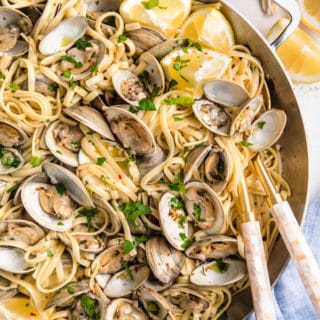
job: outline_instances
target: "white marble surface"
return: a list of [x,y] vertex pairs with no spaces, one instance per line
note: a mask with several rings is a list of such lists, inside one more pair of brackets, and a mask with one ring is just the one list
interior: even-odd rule
[[[309,200],[313,201],[316,197],[320,197],[320,127],[319,123],[320,117],[320,83],[308,85],[294,85],[295,90],[306,129],[309,151]],[[241,12],[260,30],[264,36],[270,28],[280,17],[286,15],[280,8],[275,15],[270,17],[264,15],[260,7],[260,0],[224,0],[231,4]],[[301,26],[306,31],[312,35],[320,45],[320,35]]]

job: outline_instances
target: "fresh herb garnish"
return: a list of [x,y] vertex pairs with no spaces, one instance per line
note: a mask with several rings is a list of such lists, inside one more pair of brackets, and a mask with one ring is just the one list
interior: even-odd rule
[[261,122],[257,122],[259,123],[257,124],[259,129],[263,129],[263,128],[266,123],[265,121],[259,121]]
[[223,273],[227,271],[229,267],[230,264],[229,263],[225,263],[222,258],[217,259],[215,260],[216,264],[216,265],[221,273]]
[[20,85],[16,83],[14,83],[14,82],[10,84],[10,88],[14,91],[16,91],[20,89]]
[[89,297],[89,296],[85,294],[83,295],[82,295],[80,299],[81,305],[83,309],[87,316],[89,316],[91,320],[99,320],[100,318],[100,314],[97,312],[96,311],[98,305],[96,300]]
[[160,7],[159,0],[150,0],[148,1],[141,1],[141,3],[145,9],[149,10],[154,8],[157,7],[160,9],[164,10],[168,8],[167,7],[161,6]]
[[194,99],[192,97],[186,96],[181,96],[174,98],[170,99],[166,99],[162,101],[162,104],[171,105],[177,105],[190,106],[194,103]]
[[5,155],[7,151],[1,146],[0,147],[0,159]]
[[2,164],[7,166],[17,168],[21,163],[21,162],[18,158],[12,157],[5,157],[7,158],[2,158],[1,163],[2,161]]
[[146,70],[145,70],[140,74],[139,75],[139,79],[140,83],[142,83],[146,89],[148,88],[149,84],[149,72]]
[[135,280],[134,279],[132,272],[127,263],[128,262],[123,262],[121,263],[122,265],[125,269],[131,280]]
[[150,111],[156,111],[156,108],[153,100],[149,98],[145,98],[141,100],[140,99],[138,108],[139,110]]
[[181,171],[174,180],[175,181],[171,182],[166,181],[162,178],[157,181],[158,183],[167,185],[168,186],[170,190],[179,192],[180,194],[184,194],[185,190],[185,186],[183,182],[183,176]]
[[87,219],[87,226],[90,232],[93,228],[92,225],[92,220],[98,212],[98,210],[97,208],[85,209],[87,208],[82,208],[82,209],[78,211],[80,215],[85,216]]
[[177,71],[180,77],[191,86],[193,86],[193,85],[190,80],[189,81],[186,77],[182,75],[181,70],[186,67],[187,67],[187,64],[191,61],[188,59],[184,60],[178,55],[174,60],[173,68]]
[[69,82],[69,85],[72,90],[74,90],[76,86],[76,84],[74,80],[73,79],[72,77]]
[[191,241],[187,236],[185,233],[179,233],[179,235],[181,239],[183,242],[183,244],[181,246],[182,249],[186,249],[190,246],[191,242]]
[[52,251],[48,249],[47,251],[47,255],[48,257],[52,257],[53,256],[53,252]]
[[172,208],[177,209],[183,209],[184,207],[184,203],[178,198],[177,197],[173,197],[173,199],[172,197],[169,203],[172,210]]
[[0,73],[0,79],[3,79],[3,74],[1,70]]
[[182,121],[183,119],[179,117],[175,116],[173,117],[174,119],[174,121]]
[[56,83],[54,82],[49,85],[48,86],[48,90],[51,92],[56,92],[59,87],[60,86]]
[[76,61],[74,57],[72,56],[65,55],[61,57],[60,58],[61,61],[66,61],[71,63],[74,64],[75,68],[80,68],[84,65],[80,62]]
[[13,186],[7,190],[7,193],[10,193],[18,189],[20,185],[21,184],[17,184]]
[[56,150],[56,153],[62,155],[62,152],[60,150]]
[[139,216],[144,215],[151,214],[151,209],[149,206],[145,205],[142,204],[140,200],[136,202],[132,202],[122,203],[119,207],[119,209],[125,213],[125,216],[127,220],[130,224],[135,224],[135,221]]
[[169,91],[179,83],[175,80],[174,79],[170,80],[170,82],[168,83],[168,87],[167,91]]
[[160,311],[161,311],[159,306],[158,305],[155,301],[150,301],[152,300],[146,302],[146,305],[147,303],[146,310],[149,314],[150,313],[155,316],[159,316],[160,315]]
[[64,223],[61,221],[60,221],[56,224],[59,226],[64,226]]
[[[190,39],[187,39],[187,46],[182,48],[182,49],[184,53],[188,53],[188,49],[192,47],[196,48],[198,51],[202,52],[202,48],[200,44],[198,42],[194,42]],[[181,43],[177,43],[181,45],[185,42],[183,39],[179,39],[181,40]]]
[[71,70],[68,70],[64,71],[60,74],[66,78],[70,78],[71,76]]
[[104,157],[99,157],[97,160],[96,164],[102,166],[100,165],[104,165],[103,164],[106,160],[106,158]]
[[127,36],[125,34],[121,34],[118,38],[118,43],[121,43],[126,41],[127,40]]
[[185,224],[187,220],[187,216],[185,215],[180,215],[179,218],[178,223],[180,228],[184,228],[184,224]]
[[128,240],[125,240],[123,246],[123,250],[125,254],[126,254],[138,247],[140,244],[150,239],[150,236],[148,235],[143,235],[139,237],[136,237],[134,241],[132,242]]
[[31,160],[30,161],[30,165],[31,163],[32,167],[36,167],[40,165],[41,165],[41,164],[43,160],[43,158],[42,157],[32,156]]
[[89,47],[92,47],[92,43],[87,41],[84,41],[80,39],[78,39],[75,43],[76,47],[81,50],[84,50]]
[[71,294],[75,293],[75,289],[72,287],[67,287],[67,290],[69,294]]
[[201,218],[201,207],[199,203],[194,203],[193,209],[194,211],[193,213],[195,217],[198,222],[206,222],[206,219]]
[[94,73],[98,72],[98,64],[94,64],[90,69],[91,74],[92,73]]
[[129,108],[129,112],[133,113],[137,113],[138,111],[138,110],[131,106]]
[[86,19],[93,20],[94,20],[90,15],[86,14]]
[[66,190],[65,186],[61,183],[57,183],[59,184],[55,184],[55,185],[57,191],[61,196],[65,194]]
[[241,141],[237,144],[239,144],[239,146],[246,147],[252,146],[253,144],[246,141]]

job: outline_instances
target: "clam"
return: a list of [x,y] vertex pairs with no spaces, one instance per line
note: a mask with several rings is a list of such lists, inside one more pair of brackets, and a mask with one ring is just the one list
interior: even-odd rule
[[193,271],[190,276],[190,281],[194,284],[200,286],[224,286],[229,285],[238,281],[243,278],[246,274],[246,264],[243,260],[226,258],[224,259],[218,259],[214,261],[202,264]]
[[20,11],[11,8],[1,7],[0,10],[0,55],[4,53],[10,55],[19,55],[24,53],[27,45],[24,41],[19,41],[20,33],[28,34],[32,31],[32,23],[30,19],[24,14]]
[[37,73],[39,74],[36,74],[35,89],[35,91],[44,95],[54,97],[55,95],[55,90],[50,90],[50,86],[53,84],[52,80],[51,80],[42,74],[41,73]]
[[198,291],[191,289],[187,287],[179,286],[173,286],[163,294],[168,297],[167,298],[169,302],[185,311],[190,311],[196,314],[200,314],[209,308],[210,304],[209,300],[202,294]]
[[122,270],[115,274],[113,276],[107,283],[104,289],[104,293],[105,293],[107,297],[116,298],[124,296],[139,288],[148,277],[150,273],[150,269],[146,265],[142,264],[137,264],[129,267],[125,270]]
[[163,291],[168,288],[173,284],[171,283],[163,283],[160,281],[151,273],[149,276],[149,278],[144,282],[143,287],[152,291],[159,292]]
[[246,102],[240,107],[238,112],[234,118],[231,125],[230,130],[230,135],[233,136],[233,135],[245,133],[247,135],[249,135],[251,131],[252,127],[252,123],[254,119],[260,110],[263,104],[263,99],[262,95],[259,95],[255,97]]
[[84,282],[72,282],[65,286],[55,293],[55,295],[50,298],[46,305],[45,309],[51,308],[52,306],[67,307],[71,306],[74,302],[77,297],[84,294],[89,292],[90,289],[88,283]]
[[216,234],[220,232],[224,228],[226,221],[226,217],[222,203],[217,194],[206,184],[202,182],[194,180],[187,183],[185,188],[184,201],[185,207],[188,214],[194,221],[197,226],[208,234]]
[[68,49],[73,46],[73,44],[85,34],[87,27],[87,21],[85,17],[81,16],[73,16],[64,20],[57,25],[57,27],[52,30],[43,37],[39,44],[39,50],[42,54],[47,55],[51,55]]
[[134,304],[132,300],[121,298],[112,301],[108,306],[106,310],[106,318],[101,320],[122,320],[120,319],[127,320],[147,320],[149,319],[141,309]]
[[165,88],[165,77],[164,72],[160,64],[156,58],[151,54],[147,52],[143,52],[140,56],[137,62],[137,66],[134,71],[139,77],[142,73],[147,78],[146,81],[147,88],[150,93],[154,92],[154,90],[157,90],[157,94],[162,94]]
[[139,56],[143,53],[152,48],[160,44],[165,41],[166,41],[166,36],[161,33],[160,32],[150,28],[144,27],[142,27],[139,29],[128,31],[126,33],[127,37],[131,39],[135,45],[136,51],[135,56]]
[[78,153],[80,149],[81,145],[81,140],[84,136],[78,125],[71,125],[59,120],[56,120],[49,125],[47,129],[45,134],[45,138],[46,144],[48,148],[54,156],[64,163],[73,167],[77,167],[79,165],[78,160]]
[[[84,79],[92,73],[92,68],[98,68],[98,66],[105,55],[106,50],[105,46],[103,42],[98,40],[91,40],[86,42],[86,48],[73,47],[67,51],[67,55],[63,57],[62,61],[60,63],[60,69],[62,73],[70,70],[73,81],[78,81]],[[74,60],[69,61],[71,57]]]
[[92,269],[94,269],[98,264],[98,272],[103,274],[106,273],[115,273],[122,269],[123,267],[123,263],[127,262],[132,261],[134,257],[133,256],[129,254],[125,254],[123,251],[123,245],[116,245],[108,248],[101,253],[96,257],[94,262],[92,264]]
[[137,117],[137,116],[130,112],[118,107],[110,107],[104,112],[105,116],[108,121],[112,131],[117,137],[125,148],[130,148],[134,154],[150,154],[155,151],[156,145],[153,134],[143,121]]
[[195,116],[203,126],[207,128],[210,131],[219,135],[228,136],[230,131],[231,122],[231,118],[229,114],[212,102],[208,100],[203,99],[201,100],[196,100],[193,105],[193,112]]
[[93,204],[85,188],[77,176],[70,171],[58,165],[50,163],[45,163],[43,167],[48,177],[46,183],[37,181],[37,176],[27,182],[21,189],[21,200],[26,210],[33,219],[38,223],[48,229],[62,232],[71,229],[75,214],[75,202],[85,207],[93,207]]
[[139,299],[142,303],[144,308],[148,314],[149,318],[149,319],[158,320],[171,319],[175,319],[171,311],[172,307],[168,301],[160,294],[150,290],[144,289],[139,292]]
[[182,268],[184,261],[184,255],[170,246],[163,237],[154,237],[146,242],[146,252],[147,260],[152,271],[155,277],[163,283],[172,283],[178,276]]
[[247,91],[241,86],[234,82],[229,81],[225,80],[217,79],[208,81],[204,84],[203,89],[205,95],[207,99],[216,103],[223,106],[230,107],[239,107],[251,98],[250,97]]
[[0,148],[0,175],[5,175],[11,173],[20,169],[24,164],[24,159],[21,153],[17,150],[13,148]]
[[35,269],[34,268],[34,267],[29,265],[25,260],[24,256],[25,258],[26,251],[18,246],[17,244],[11,246],[5,245],[0,245],[0,270],[2,270],[14,273],[28,273]]
[[179,205],[179,199],[172,194],[166,191],[161,197],[159,204],[159,215],[162,231],[165,237],[172,246],[177,250],[181,251],[186,249],[190,243],[189,234],[189,226],[187,221],[187,217],[183,209],[183,206]]
[[205,261],[212,259],[217,259],[224,258],[228,256],[237,254],[238,250],[237,239],[232,237],[220,235],[213,236],[207,237],[195,242],[186,250],[185,254],[190,258]]
[[0,119],[0,145],[7,148],[13,148],[18,147],[22,145],[26,142],[28,138],[27,136],[22,129],[18,127],[16,123],[10,122],[12,121],[2,119],[1,121]]
[[109,140],[114,141],[115,139],[106,121],[99,111],[98,111],[93,108],[86,106],[78,106],[74,107],[64,108],[64,113],[80,123],[84,124],[86,126],[90,129],[100,134],[104,138]]
[[131,105],[135,106],[139,106],[139,101],[147,97],[148,94],[146,89],[143,84],[135,74],[127,70],[118,69],[120,70],[116,71],[112,77],[113,86],[118,95],[125,101]]
[[86,293],[79,296],[77,298],[71,308],[71,319],[88,319],[88,311],[90,314],[90,319],[104,319],[105,317],[105,305],[101,298],[98,297],[90,293]]
[[7,279],[0,276],[0,301],[2,301],[13,298],[14,296],[18,294],[18,289],[15,287],[17,286],[13,284],[8,280]]
[[247,140],[249,144],[249,149],[256,152],[261,151],[270,146],[274,144],[281,136],[286,124],[286,116],[285,112],[279,109],[271,109],[260,116],[253,124],[253,129]]

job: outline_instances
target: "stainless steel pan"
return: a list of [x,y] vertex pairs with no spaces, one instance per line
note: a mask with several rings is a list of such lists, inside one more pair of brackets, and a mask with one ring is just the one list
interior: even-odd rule
[[[288,182],[292,189],[292,195],[289,199],[289,202],[296,215],[297,220],[301,223],[305,210],[307,202],[308,186],[308,157],[306,135],[297,100],[294,93],[292,84],[285,72],[282,63],[276,55],[275,50],[294,30],[297,26],[300,18],[297,6],[295,0],[276,0],[277,3],[287,10],[291,17],[291,22],[283,34],[270,45],[267,42],[257,29],[238,12],[222,0],[222,11],[232,24],[235,34],[237,43],[247,45],[252,51],[253,55],[258,57],[262,64],[267,76],[273,107],[280,108],[286,112],[288,117],[288,121],[286,129],[280,141],[283,148],[281,152],[283,161],[283,175]],[[289,255],[284,245],[283,241],[279,238],[271,254],[268,265],[270,280],[274,285],[289,260]],[[228,319],[233,320],[239,320],[245,318],[253,309],[250,290],[247,289],[234,297],[232,304],[228,312]],[[217,1],[202,1],[210,4]]]

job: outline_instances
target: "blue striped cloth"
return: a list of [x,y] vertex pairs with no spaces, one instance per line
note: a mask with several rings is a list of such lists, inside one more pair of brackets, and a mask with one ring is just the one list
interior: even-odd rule
[[[276,285],[274,289],[274,297],[276,304],[277,320],[316,320],[320,319],[314,311],[313,306],[296,270],[292,261],[290,261],[285,271]],[[319,264],[320,264],[320,199],[310,205],[307,211],[302,227],[304,233],[307,241],[311,248]],[[253,320],[256,318],[252,315],[246,319],[249,320]]]

